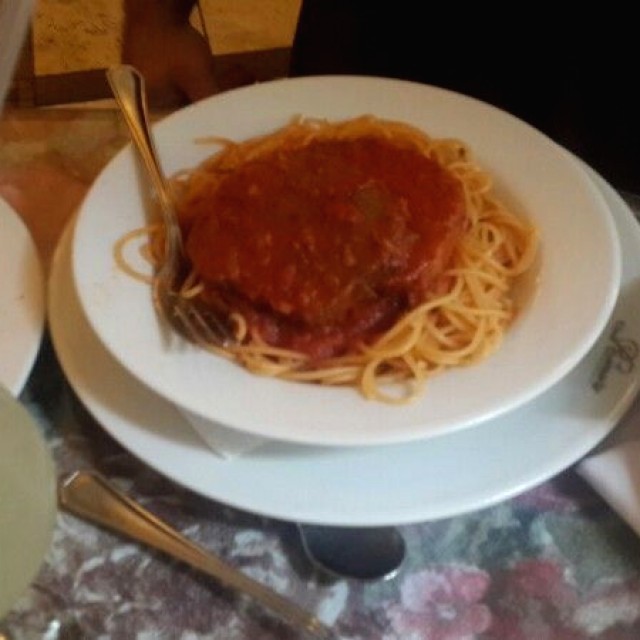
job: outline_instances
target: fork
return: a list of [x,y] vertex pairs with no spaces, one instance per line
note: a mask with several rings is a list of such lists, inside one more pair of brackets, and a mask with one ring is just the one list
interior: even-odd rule
[[192,567],[216,579],[226,587],[249,596],[268,609],[280,619],[311,638],[318,640],[337,640],[334,632],[315,616],[261,583],[254,580],[185,537],[117,488],[100,474],[89,470],[79,470],[60,480],[58,491],[59,504],[68,512],[146,544],[186,563]]
[[180,292],[181,279],[180,275],[184,264],[184,252],[181,232],[169,186],[161,168],[149,124],[144,78],[139,71],[130,65],[117,65],[107,70],[106,75],[116,101],[153,187],[162,216],[165,234],[164,239],[164,252],[161,262],[156,268],[153,287],[153,299],[156,310],[176,331],[192,342],[202,346],[226,346],[233,341],[232,332],[225,320],[211,309],[206,308],[195,299],[182,296]]

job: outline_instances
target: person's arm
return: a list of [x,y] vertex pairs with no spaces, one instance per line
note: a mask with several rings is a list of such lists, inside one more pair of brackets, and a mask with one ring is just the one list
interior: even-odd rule
[[182,103],[196,101],[217,92],[213,56],[208,43],[201,33],[190,24],[189,19],[197,0],[124,0],[125,15],[122,48],[122,61],[136,67],[145,78],[150,102],[153,106],[171,106]]

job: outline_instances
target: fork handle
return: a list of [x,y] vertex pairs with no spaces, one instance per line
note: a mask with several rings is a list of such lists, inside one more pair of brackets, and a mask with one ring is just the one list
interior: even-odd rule
[[[149,121],[144,78],[132,65],[116,65],[108,69],[106,74],[114,96],[119,106],[126,123],[132,140],[136,147],[148,173],[159,201],[163,215],[173,217],[173,203],[167,182],[162,170],[149,125]],[[175,225],[167,224],[165,228],[170,229]]]
[[74,514],[146,544],[186,563],[196,569],[215,578],[225,586],[247,594],[296,628],[322,640],[329,640],[334,637],[330,629],[324,625],[314,616],[278,594],[240,572],[192,542],[117,489],[103,477],[90,471],[78,471],[62,482],[59,488],[59,500],[62,507]]

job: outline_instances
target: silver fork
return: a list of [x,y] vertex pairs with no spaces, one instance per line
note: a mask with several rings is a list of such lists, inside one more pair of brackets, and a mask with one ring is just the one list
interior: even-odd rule
[[163,258],[155,273],[153,289],[153,299],[156,310],[171,326],[190,341],[205,346],[225,346],[233,341],[232,332],[226,321],[211,309],[206,308],[195,299],[183,297],[180,293],[184,257],[182,237],[175,210],[173,198],[159,161],[149,125],[144,79],[136,69],[129,65],[117,65],[107,70],[107,77],[114,96],[129,130],[132,141],[136,147],[156,195],[162,216],[165,233]]
[[226,587],[248,595],[296,629],[304,632],[306,637],[322,640],[337,640],[333,631],[313,615],[271,589],[252,579],[186,538],[118,489],[104,477],[89,470],[80,470],[61,480],[58,492],[59,504],[69,512],[151,546],[184,562],[216,579]]

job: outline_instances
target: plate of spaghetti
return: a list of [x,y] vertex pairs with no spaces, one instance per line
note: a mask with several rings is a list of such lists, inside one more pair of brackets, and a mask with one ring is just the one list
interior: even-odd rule
[[162,227],[147,187],[137,176],[135,155],[128,146],[108,165],[88,194],[76,221],[73,244],[74,276],[82,306],[96,334],[127,370],[157,393],[195,415],[246,432],[280,440],[329,445],[383,444],[434,436],[483,422],[527,402],[557,382],[578,363],[602,331],[616,300],[620,276],[620,248],[612,218],[601,194],[552,141],[520,120],[477,100],[433,87],[395,80],[344,76],[279,80],[232,91],[185,108],[157,124],[154,132],[166,174],[171,176],[184,244],[184,283],[181,291],[228,318],[237,340],[226,348],[196,346],[171,333],[156,314],[152,299],[153,275],[162,258]]

